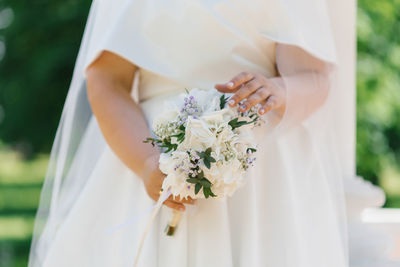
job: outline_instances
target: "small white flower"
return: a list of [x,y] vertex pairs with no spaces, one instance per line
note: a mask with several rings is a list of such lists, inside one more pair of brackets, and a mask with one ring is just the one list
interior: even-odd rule
[[152,125],[153,129],[157,128],[158,125],[168,125],[169,122],[175,121],[179,113],[179,110],[177,109],[168,109],[160,113],[160,115],[155,118]]

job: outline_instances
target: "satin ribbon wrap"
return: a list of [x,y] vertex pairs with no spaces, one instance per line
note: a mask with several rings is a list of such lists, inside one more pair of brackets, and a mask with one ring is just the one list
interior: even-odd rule
[[150,218],[148,222],[140,239],[140,241],[135,258],[135,260],[133,266],[136,267],[138,266],[139,261],[142,249],[147,235],[150,230],[153,223],[161,207],[171,194],[172,193],[168,190],[164,190],[160,196],[155,206],[152,211]]

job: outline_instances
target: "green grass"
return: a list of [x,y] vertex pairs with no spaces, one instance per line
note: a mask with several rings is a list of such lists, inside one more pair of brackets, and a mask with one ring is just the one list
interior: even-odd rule
[[47,167],[48,161],[48,155],[39,155],[31,160],[24,160],[21,155],[17,152],[10,150],[6,148],[0,148],[0,186],[5,185],[16,185],[37,184],[41,184]]
[[38,205],[41,186],[40,184],[36,185],[23,185],[18,186],[12,185],[13,186],[2,185],[0,188],[0,215],[4,215],[27,214],[31,215],[36,209]]
[[30,160],[26,160],[18,153],[0,145],[0,266],[9,267],[18,267],[27,266],[28,255],[33,227],[35,213],[39,202],[39,198],[43,179],[47,168],[48,160],[48,155],[40,155]]
[[32,229],[34,218],[34,216],[15,215],[11,216],[0,216],[0,241],[25,241],[31,238],[32,233]]

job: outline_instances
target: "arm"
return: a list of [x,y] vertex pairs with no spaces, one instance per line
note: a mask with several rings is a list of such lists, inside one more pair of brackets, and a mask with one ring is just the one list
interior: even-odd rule
[[[140,108],[130,95],[134,74],[137,69],[137,67],[128,61],[110,52],[105,51],[86,69],[88,98],[94,114],[105,139],[111,148],[126,166],[142,178],[148,194],[152,199],[157,200],[164,176],[158,168],[158,161],[159,153],[157,149],[148,144],[143,143],[143,140],[150,136],[150,131]],[[190,200],[178,202],[168,199],[164,204],[172,208],[184,210],[184,205],[181,203],[191,203]]]
[[303,121],[324,104],[328,95],[330,89],[328,65],[323,61],[311,56],[299,47],[283,44],[277,44],[276,54],[279,75],[272,78],[268,78],[260,74],[255,73],[243,72],[236,76],[228,82],[224,84],[217,84],[215,87],[220,91],[234,93],[228,104],[234,106],[244,99],[246,99],[239,108],[241,111],[245,111],[257,104],[261,105],[259,111],[260,115],[273,111],[277,113],[281,118],[285,115],[290,123],[297,123]]

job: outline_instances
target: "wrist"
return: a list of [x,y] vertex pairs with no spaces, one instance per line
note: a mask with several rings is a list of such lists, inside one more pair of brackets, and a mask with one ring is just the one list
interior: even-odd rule
[[160,154],[159,153],[155,153],[148,156],[143,163],[143,167],[140,176],[145,183],[146,181],[146,179],[150,177],[154,172],[160,172],[159,167],[159,158]]

